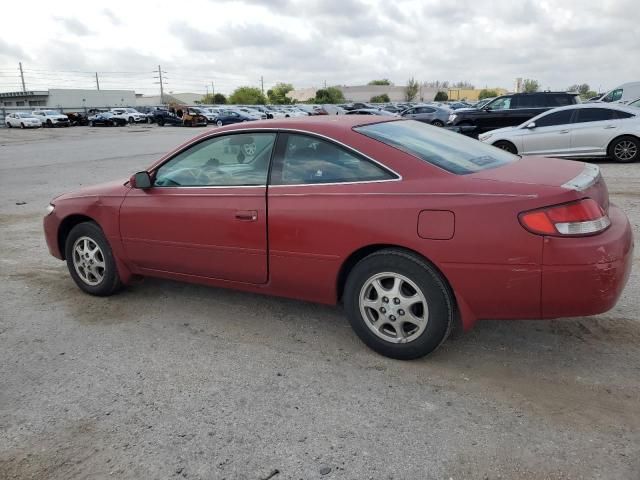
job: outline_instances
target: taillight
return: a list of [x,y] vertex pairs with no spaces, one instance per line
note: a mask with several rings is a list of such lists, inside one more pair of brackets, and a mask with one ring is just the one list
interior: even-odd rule
[[590,198],[586,198],[578,201],[544,208],[521,213],[519,217],[521,224],[529,231],[536,234],[561,236],[566,235],[588,235],[600,232],[609,227],[611,221],[597,202]]

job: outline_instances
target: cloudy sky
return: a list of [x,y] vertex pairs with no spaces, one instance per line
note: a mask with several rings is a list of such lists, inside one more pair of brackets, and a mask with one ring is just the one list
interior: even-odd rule
[[263,76],[265,89],[279,81],[291,82],[298,88],[331,84],[358,85],[377,78],[387,78],[401,86],[413,75],[417,80],[467,80],[478,87],[497,86],[512,89],[515,77],[537,78],[543,88],[562,89],[574,83],[588,83],[596,90],[606,90],[626,81],[640,80],[640,11],[635,0],[494,0],[448,0],[208,0],[170,1],[112,0],[108,2],[31,0],[28,4],[12,1],[3,6],[3,19],[0,37],[0,92],[21,90],[17,63],[22,61],[27,89],[41,89],[61,87],[94,88],[97,70],[102,88],[125,88],[148,94],[157,93],[153,71],[161,64],[168,80],[167,91],[204,92],[214,82],[216,91],[228,93],[241,84],[259,86]]

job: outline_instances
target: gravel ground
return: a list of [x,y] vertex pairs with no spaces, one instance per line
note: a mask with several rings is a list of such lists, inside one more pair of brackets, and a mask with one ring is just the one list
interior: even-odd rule
[[[614,310],[596,317],[543,321],[481,321],[469,335],[447,343],[429,358],[411,362],[394,361],[373,353],[358,341],[338,308],[158,280],[146,280],[111,298],[96,298],[81,293],[72,282],[63,263],[48,255],[40,223],[47,202],[57,194],[83,185],[128,176],[198,131],[178,128],[130,127],[117,129],[0,130],[0,479],[69,479],[102,478],[135,479],[332,479],[640,479],[640,249],[636,249],[635,270],[623,296]],[[624,207],[640,237],[640,165],[601,164],[614,202]]]

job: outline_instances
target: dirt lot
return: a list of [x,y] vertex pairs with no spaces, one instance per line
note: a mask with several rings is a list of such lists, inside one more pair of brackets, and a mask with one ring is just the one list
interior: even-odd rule
[[[547,321],[483,322],[461,339],[447,342],[435,355],[417,362],[399,362],[380,357],[363,346],[351,331],[340,309],[152,279],[105,299],[86,296],[74,286],[63,263],[47,255],[40,220],[51,197],[78,186],[127,176],[197,132],[191,129],[147,127],[97,129],[79,128],[31,131],[0,130],[0,479],[171,478],[216,479],[566,479],[640,479],[640,249],[636,249],[635,271],[617,308],[599,317]],[[624,208],[640,237],[640,165],[601,164],[614,201]]]

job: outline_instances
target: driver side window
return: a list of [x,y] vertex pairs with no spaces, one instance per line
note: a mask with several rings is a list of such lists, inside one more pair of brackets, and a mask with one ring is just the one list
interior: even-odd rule
[[164,164],[156,171],[154,185],[162,187],[242,186],[257,186],[266,185],[269,164],[276,135],[275,133],[242,133],[212,138],[201,142],[180,153]]

